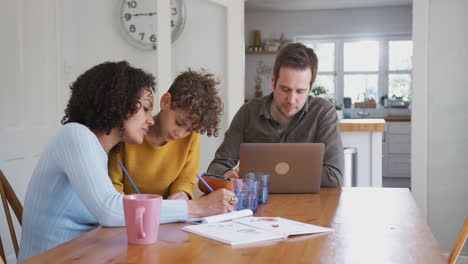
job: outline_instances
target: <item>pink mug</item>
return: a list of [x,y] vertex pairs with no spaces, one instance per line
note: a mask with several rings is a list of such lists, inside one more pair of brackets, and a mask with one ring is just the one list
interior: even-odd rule
[[156,242],[157,240],[160,222],[160,214],[162,202],[162,195],[146,194],[133,194],[131,195],[125,195],[123,199],[124,210],[128,243],[135,244],[151,244]]

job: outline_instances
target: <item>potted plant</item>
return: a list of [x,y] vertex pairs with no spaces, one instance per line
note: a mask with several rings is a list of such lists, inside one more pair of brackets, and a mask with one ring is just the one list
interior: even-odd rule
[[323,97],[324,97],[328,94],[327,93],[326,89],[322,86],[314,86],[311,91],[314,96]]
[[343,112],[342,108],[343,109],[342,105],[338,103],[335,99],[336,98],[330,97],[328,100],[333,104],[337,113],[338,119],[339,120],[341,120],[343,117]]
[[388,95],[386,94],[382,96],[381,95],[379,102],[379,103],[382,107],[386,107],[386,102],[388,99]]

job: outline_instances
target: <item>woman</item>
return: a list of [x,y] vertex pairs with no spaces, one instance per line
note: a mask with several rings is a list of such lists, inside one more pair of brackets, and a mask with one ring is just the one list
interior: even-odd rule
[[[99,226],[112,227],[125,225],[122,200],[123,196],[115,190],[108,176],[107,164],[108,153],[114,151],[119,142],[140,144],[148,131],[148,127],[154,123],[151,113],[153,106],[154,78],[141,70],[131,67],[126,61],[116,63],[108,62],[95,66],[80,76],[71,86],[71,95],[62,121],[63,127],[52,138],[47,145],[34,171],[29,184],[24,205],[21,243],[18,263],[81,235]],[[235,196],[227,190],[221,190],[195,201],[175,200],[163,200],[161,215],[161,223],[180,221],[190,218],[222,213],[234,210],[234,205],[228,202]]]

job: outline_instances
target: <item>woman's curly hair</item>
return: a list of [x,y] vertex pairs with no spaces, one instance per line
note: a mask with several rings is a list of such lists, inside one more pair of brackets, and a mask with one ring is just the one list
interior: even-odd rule
[[140,69],[131,67],[128,62],[124,61],[118,62],[105,62],[94,67],[88,70],[77,78],[77,80],[70,85],[71,96],[65,110],[65,114],[61,121],[62,125],[73,122],[83,124],[89,128],[109,134],[113,128],[119,128],[123,131],[124,121],[137,112],[141,105],[139,99],[143,91],[147,90],[153,92],[155,84],[154,77]]
[[181,109],[187,112],[187,117],[194,124],[193,130],[201,134],[205,133],[209,136],[218,136],[219,125],[223,111],[223,103],[219,96],[217,86],[219,85],[219,81],[215,80],[214,75],[203,70],[200,72],[195,72],[190,69],[178,75],[169,89],[168,92],[171,96],[171,109]]

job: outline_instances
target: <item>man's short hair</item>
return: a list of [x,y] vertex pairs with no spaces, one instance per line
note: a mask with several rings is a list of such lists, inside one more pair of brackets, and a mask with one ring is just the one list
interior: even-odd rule
[[286,67],[290,68],[303,70],[304,69],[310,68],[312,77],[310,83],[310,88],[311,88],[316,79],[318,68],[318,59],[313,49],[308,47],[301,43],[290,43],[281,49],[278,54],[275,61],[273,72],[275,79],[274,87],[276,83],[279,78],[280,67]]
[[219,95],[219,91],[217,87],[220,83],[215,79],[214,75],[203,70],[199,72],[192,71],[191,68],[179,75],[178,75],[169,89],[168,92],[171,96],[171,109],[180,109],[187,112],[187,118],[191,120],[194,126],[192,129],[196,132],[203,134],[205,133],[209,136],[218,136],[219,126],[222,114],[223,114],[223,103]]

